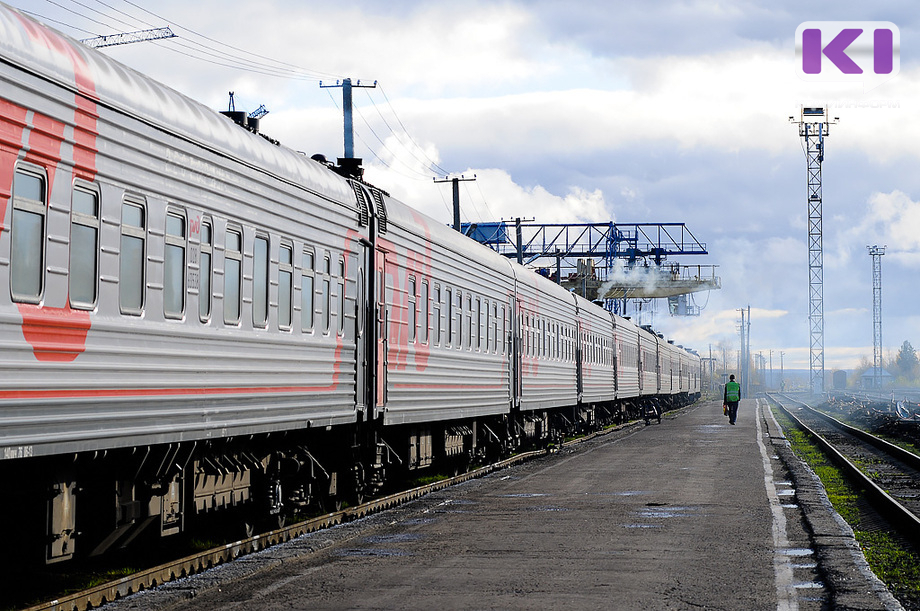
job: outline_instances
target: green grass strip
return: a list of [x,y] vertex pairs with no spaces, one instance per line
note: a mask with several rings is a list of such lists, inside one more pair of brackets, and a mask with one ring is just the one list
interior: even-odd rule
[[814,471],[822,481],[828,497],[834,508],[851,527],[871,569],[897,599],[908,609],[920,608],[920,557],[910,545],[888,532],[866,529],[860,525],[864,520],[857,501],[861,493],[849,483],[842,473],[812,441],[809,435],[799,430],[792,421],[781,411],[774,409],[774,415],[782,427],[794,453]]

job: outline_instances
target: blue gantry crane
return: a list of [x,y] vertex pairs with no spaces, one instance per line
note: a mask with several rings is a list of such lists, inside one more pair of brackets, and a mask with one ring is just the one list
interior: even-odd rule
[[[461,231],[505,256],[516,258],[519,263],[535,267],[542,274],[592,300],[602,301],[609,310],[625,314],[626,299],[668,298],[671,314],[698,314],[700,309],[688,304],[687,296],[695,292],[721,288],[720,278],[715,275],[715,266],[681,266],[667,260],[674,255],[707,255],[708,250],[683,223],[581,223],[543,224],[517,218],[509,221],[461,224]],[[546,265],[541,265],[541,259],[547,259]]]

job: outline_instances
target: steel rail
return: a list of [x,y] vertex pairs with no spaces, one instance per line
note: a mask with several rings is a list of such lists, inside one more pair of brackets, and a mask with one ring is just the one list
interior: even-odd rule
[[[769,399],[781,409],[798,427],[812,438],[831,460],[845,472],[851,481],[864,488],[877,511],[890,521],[899,529],[899,533],[915,545],[920,546],[920,518],[881,488],[825,438],[809,427],[788,409],[784,403],[768,394]],[[900,456],[904,453],[911,454],[913,462],[920,458],[896,446],[869,434],[849,426],[815,409],[800,401],[784,396],[787,402],[798,404],[810,412],[853,435],[865,442],[874,445],[885,452],[892,448],[897,449],[897,460],[903,460]],[[869,441],[870,436],[875,441]]]

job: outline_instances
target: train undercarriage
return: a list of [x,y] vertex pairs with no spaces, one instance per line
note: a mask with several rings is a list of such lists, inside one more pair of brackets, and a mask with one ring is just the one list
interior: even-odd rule
[[[4,561],[23,566],[57,563],[125,550],[137,550],[156,541],[233,523],[240,537],[280,527],[291,518],[330,511],[367,499],[429,473],[455,474],[528,448],[553,447],[568,438],[640,418],[645,402],[659,399],[636,400],[511,414],[505,416],[382,428],[365,424],[328,429],[94,452],[0,463],[0,478],[4,491],[0,521],[25,558],[6,557]],[[695,397],[679,395],[660,402],[664,410],[692,403]]]

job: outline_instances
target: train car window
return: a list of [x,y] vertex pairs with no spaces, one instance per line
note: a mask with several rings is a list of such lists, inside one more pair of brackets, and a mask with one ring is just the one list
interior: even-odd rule
[[483,334],[488,332],[488,323],[487,319],[488,309],[488,303],[483,307],[482,299],[477,297],[476,304],[476,308],[477,312],[476,317],[478,320],[476,331],[474,338],[476,351],[487,349],[487,346],[484,346],[483,338]]
[[340,257],[338,264],[337,281],[337,294],[336,307],[338,334],[344,334],[345,291],[346,275],[346,267],[344,257]]
[[122,217],[119,282],[120,305],[122,313],[136,315],[141,315],[144,305],[146,228],[146,220],[145,209],[142,202],[125,200],[122,206]]
[[46,212],[46,196],[45,179],[42,174],[24,169],[16,169],[13,181],[13,204],[11,237],[10,272],[11,294],[14,301],[30,303],[39,303],[42,297],[43,285],[45,216]]
[[485,326],[484,333],[485,337],[484,342],[483,351],[487,353],[491,351],[494,344],[494,341],[492,325],[492,305],[488,300],[484,300],[484,308]]
[[472,350],[478,350],[479,346],[480,312],[480,305],[479,298],[474,299],[468,295],[467,300],[468,311],[467,315],[469,322],[469,335],[468,348]]
[[293,245],[286,243],[281,243],[279,254],[278,285],[278,324],[280,329],[289,331],[292,327],[292,306],[293,284]]
[[199,317],[202,322],[206,322],[210,319],[212,298],[211,292],[213,239],[211,221],[206,219],[202,221],[200,232],[200,262],[199,307]]
[[421,284],[421,293],[419,299],[419,318],[420,322],[419,337],[420,341],[424,344],[428,344],[429,314],[429,284],[427,280],[423,280]]
[[484,331],[485,337],[483,351],[487,353],[491,351],[494,344],[494,341],[492,325],[492,304],[486,299],[484,303],[485,323],[485,327]]
[[301,328],[302,332],[308,332],[312,331],[315,323],[315,314],[314,255],[312,251],[305,249],[303,253],[302,266],[301,309]]
[[528,354],[532,357],[536,355],[536,340],[535,319],[532,315],[527,317],[528,335]]
[[72,307],[82,309],[92,309],[95,305],[97,294],[98,263],[99,213],[98,193],[86,187],[75,186],[72,195],[71,233],[69,277],[69,299]]
[[225,240],[224,289],[224,323],[230,325],[239,325],[241,317],[242,254],[242,230],[238,228],[228,228]]
[[541,323],[540,327],[541,337],[540,344],[541,356],[545,358],[549,355],[549,349],[548,342],[549,338],[547,332],[547,323],[546,319],[541,319]]
[[506,316],[506,309],[504,305],[501,308],[501,354],[505,354],[506,352],[508,341],[507,323]]
[[466,299],[463,303],[463,318],[464,332],[461,339],[463,348],[469,350],[472,345],[472,298],[470,294],[465,294]]
[[454,343],[454,331],[455,327],[454,322],[454,306],[452,289],[449,286],[446,290],[447,322],[445,344],[448,347],[452,347]]
[[253,269],[252,284],[253,288],[252,309],[252,322],[254,327],[266,328],[268,323],[269,279],[269,237],[261,235],[256,235],[253,245]]
[[166,223],[164,265],[164,315],[168,318],[180,318],[184,315],[185,299],[186,237],[186,223],[184,214],[173,211],[167,211]]
[[407,311],[408,333],[408,342],[416,342],[416,316],[417,312],[416,307],[416,281],[415,277],[410,276],[408,281],[407,298]]
[[491,349],[493,353],[497,353],[499,349],[500,337],[499,339],[498,328],[499,323],[498,318],[498,304],[493,302],[491,310]]
[[441,342],[441,313],[442,309],[441,294],[441,286],[436,284],[434,288],[432,327],[433,342],[435,346],[440,346]]
[[323,333],[328,335],[331,325],[331,261],[328,253],[324,258],[322,282],[321,284],[322,290],[320,306],[322,310],[323,322]]

